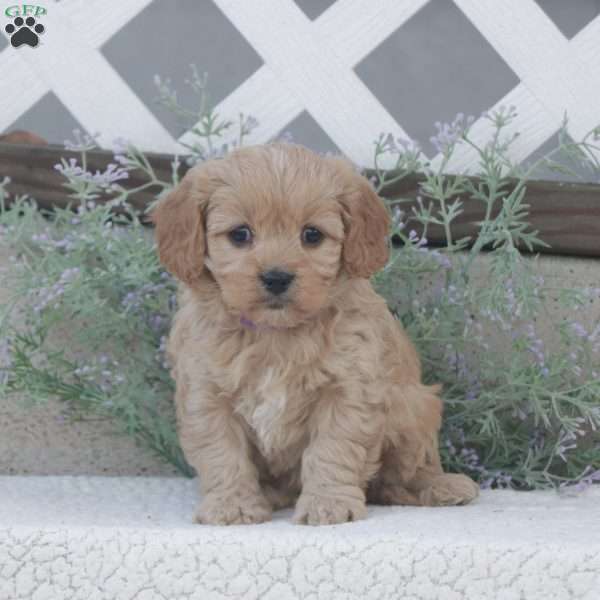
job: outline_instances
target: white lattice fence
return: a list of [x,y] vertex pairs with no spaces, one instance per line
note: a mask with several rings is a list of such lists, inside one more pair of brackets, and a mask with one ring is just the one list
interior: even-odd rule
[[[260,56],[264,64],[218,104],[218,113],[235,120],[240,110],[257,118],[261,126],[252,133],[248,142],[260,143],[273,137],[306,110],[342,152],[361,164],[369,166],[372,154],[371,141],[386,131],[408,140],[406,125],[393,117],[354,70],[356,65],[431,0],[338,0],[312,22],[292,0],[214,0],[216,5]],[[50,90],[87,131],[101,131],[100,143],[108,147],[115,138],[124,137],[149,150],[172,152],[183,149],[180,142],[189,140],[189,132],[176,140],[139,98],[100,51],[102,44],[150,4],[152,0],[64,0],[53,5],[44,18],[47,33],[37,49],[6,47],[0,54],[1,91],[0,98],[0,131],[6,128]],[[578,140],[600,122],[600,16],[593,20],[569,41],[534,0],[454,0],[455,4],[520,79],[520,83],[495,104],[515,107],[519,115],[511,127],[522,134],[513,149],[515,160],[525,158],[558,131],[566,110],[570,119],[569,133]],[[467,147],[454,156],[452,168],[467,168],[475,158]],[[490,123],[482,118],[474,123],[473,135],[484,140],[489,134]]]

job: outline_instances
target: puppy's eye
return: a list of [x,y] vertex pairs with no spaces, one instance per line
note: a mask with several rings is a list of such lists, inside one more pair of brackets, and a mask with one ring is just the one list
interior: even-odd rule
[[252,232],[248,226],[239,226],[228,233],[228,237],[233,244],[237,246],[243,246],[249,244],[252,240]]
[[321,231],[314,227],[305,227],[302,232],[302,242],[307,245],[314,246],[318,245],[322,240],[324,236]]

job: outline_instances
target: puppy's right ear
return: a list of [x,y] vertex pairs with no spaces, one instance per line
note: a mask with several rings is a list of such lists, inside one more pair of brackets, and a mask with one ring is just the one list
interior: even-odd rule
[[218,182],[210,174],[210,167],[208,163],[190,169],[179,184],[162,200],[158,203],[149,216],[155,227],[155,236],[158,248],[159,259],[166,269],[187,285],[194,285],[200,281],[204,268],[205,243],[204,214],[209,198],[216,188]]

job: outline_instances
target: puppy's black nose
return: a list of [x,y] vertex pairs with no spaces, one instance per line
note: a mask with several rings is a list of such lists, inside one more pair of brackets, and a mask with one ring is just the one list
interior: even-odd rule
[[271,270],[260,274],[260,278],[267,291],[274,295],[279,295],[285,292],[289,287],[295,276],[294,274],[278,270]]

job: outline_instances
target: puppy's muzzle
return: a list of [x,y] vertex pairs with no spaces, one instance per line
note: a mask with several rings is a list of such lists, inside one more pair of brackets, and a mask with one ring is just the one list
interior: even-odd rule
[[278,296],[286,292],[294,279],[296,275],[285,271],[274,269],[260,274],[259,277],[264,288],[271,294],[275,296]]

